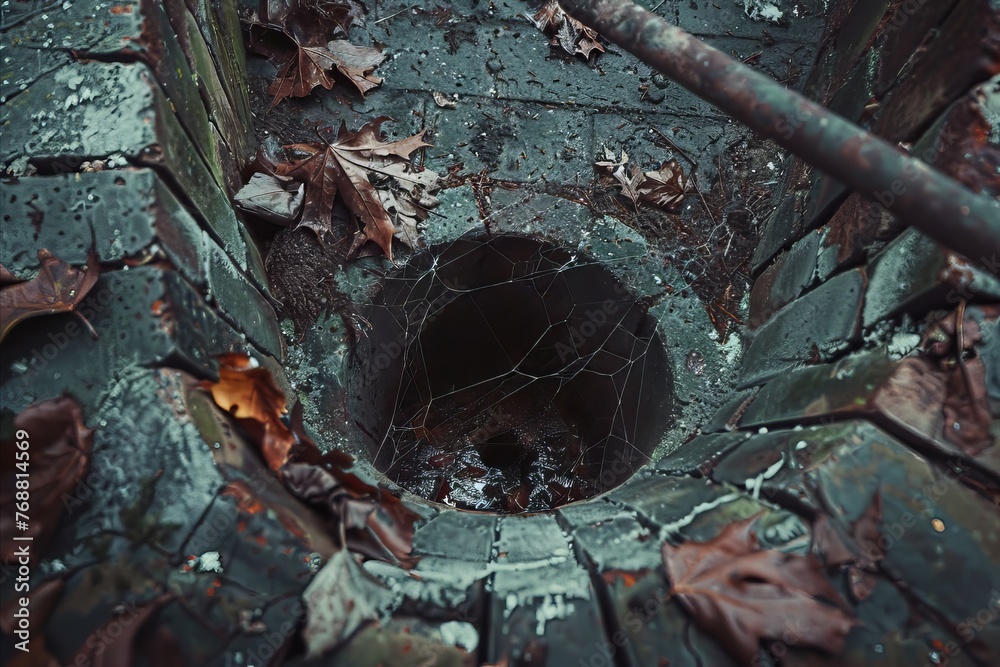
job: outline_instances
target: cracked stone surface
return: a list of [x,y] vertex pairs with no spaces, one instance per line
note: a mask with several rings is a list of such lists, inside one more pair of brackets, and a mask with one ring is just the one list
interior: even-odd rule
[[[1000,651],[1000,520],[1000,318],[998,281],[750,132],[614,46],[589,62],[560,52],[529,22],[530,5],[512,0],[419,3],[372,1],[350,35],[356,43],[385,45],[384,84],[363,98],[341,86],[268,109],[273,64],[245,53],[238,14],[255,1],[169,0],[160,2],[12,3],[2,6],[1,262],[16,281],[34,277],[41,247],[78,267],[96,250],[103,274],[77,310],[99,334],[94,340],[72,313],[28,319],[4,337],[0,380],[0,431],[31,404],[66,394],[77,399],[94,436],[91,466],[67,499],[58,531],[30,573],[33,592],[57,580],[63,585],[48,616],[32,627],[58,664],[75,664],[102,630],[154,607],[135,643],[125,635],[107,644],[137,665],[549,666],[613,664],[621,667],[738,665],[675,597],[661,548],[714,539],[726,526],[752,518],[761,548],[824,558],[823,574],[858,619],[837,656],[802,645],[792,618],[785,639],[760,643],[759,665],[993,665]],[[418,514],[411,570],[344,550],[327,520],[293,496],[198,382],[216,377],[218,354],[247,351],[271,372],[319,445],[356,454],[355,474],[367,482],[387,482],[366,455],[347,403],[353,345],[339,312],[327,313],[299,337],[270,291],[262,260],[272,234],[230,206],[260,142],[315,141],[317,126],[356,128],[380,114],[394,138],[427,130],[423,164],[449,177],[423,233],[427,244],[448,243],[469,232],[530,234],[600,261],[648,310],[666,344],[676,405],[649,464],[607,494],[530,516],[463,512],[404,493],[404,503]],[[997,193],[997,2],[643,1],[643,5],[768,74],[887,136],[978,192]],[[593,162],[604,146],[646,169],[674,157],[697,183],[676,215],[635,206],[595,180]],[[325,268],[347,304],[364,306],[389,262],[371,257]],[[828,559],[829,534],[850,535],[875,504],[879,510],[866,563]],[[950,433],[973,425],[950,416],[957,396],[987,406],[991,443],[969,451]],[[308,638],[347,598],[350,633],[327,622],[333,649],[308,656]],[[0,660],[23,666],[4,611]],[[4,609],[14,596],[13,563],[0,564]],[[980,366],[985,397],[954,381]],[[783,15],[776,23],[747,12],[771,4]],[[455,101],[454,109],[435,105],[434,91]]]

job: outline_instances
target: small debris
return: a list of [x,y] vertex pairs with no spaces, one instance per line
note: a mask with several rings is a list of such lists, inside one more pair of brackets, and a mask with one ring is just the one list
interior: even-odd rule
[[457,104],[456,100],[449,98],[447,95],[433,90],[432,95],[435,103],[439,108],[452,109],[456,108]]

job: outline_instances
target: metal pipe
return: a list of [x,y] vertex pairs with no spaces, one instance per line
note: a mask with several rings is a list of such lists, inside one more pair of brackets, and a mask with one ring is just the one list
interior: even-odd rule
[[703,42],[629,0],[559,0],[566,12],[681,85],[867,198],[877,201],[907,224],[913,225],[944,246],[964,254],[970,260],[996,274],[1000,265],[1000,202],[973,192],[882,139]]

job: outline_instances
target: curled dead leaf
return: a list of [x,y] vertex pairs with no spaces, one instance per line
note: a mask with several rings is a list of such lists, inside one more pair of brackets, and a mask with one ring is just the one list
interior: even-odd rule
[[272,107],[286,97],[304,97],[317,87],[332,89],[334,82],[329,73],[336,71],[354,85],[362,95],[383,81],[371,72],[386,58],[379,49],[355,45],[336,36],[346,36],[350,25],[363,15],[363,5],[351,0],[319,3],[302,0],[261,0],[257,12],[249,19],[250,36],[249,49],[269,58],[278,66],[279,73],[267,90],[273,98]]
[[410,165],[409,157],[417,149],[431,145],[423,140],[424,132],[394,141],[384,141],[381,127],[388,117],[379,117],[366,124],[356,132],[350,132],[342,125],[336,141],[328,144],[298,144],[286,147],[290,152],[303,156],[297,160],[276,165],[275,174],[305,183],[306,190],[302,216],[298,224],[314,231],[320,239],[331,229],[334,203],[339,198],[363,225],[349,253],[354,254],[364,242],[373,241],[381,248],[387,258],[392,259],[392,240],[395,236],[411,247],[417,246],[417,223],[427,218],[427,210],[438,203],[432,195],[441,186],[437,173],[427,169],[417,170]]
[[[44,248],[37,252],[41,267],[38,274],[30,280],[0,287],[0,342],[20,322],[30,317],[65,312],[73,312],[96,283],[100,273],[100,262],[93,250],[89,253],[87,265],[82,269],[76,269]],[[96,333],[86,318],[78,315],[87,329],[96,338]],[[10,271],[4,270],[8,276]]]
[[457,103],[455,99],[451,98],[440,92],[434,91],[432,94],[433,100],[438,107],[448,109],[453,109],[457,107]]
[[564,51],[572,55],[580,53],[587,60],[593,51],[601,53],[606,50],[598,40],[600,36],[595,30],[568,15],[560,6],[558,0],[547,0],[533,16],[525,15],[538,29],[552,36],[552,45],[561,47]]
[[284,464],[295,441],[295,436],[280,418],[287,412],[285,396],[275,382],[269,370],[263,368],[252,358],[243,354],[224,354],[219,359],[219,378],[218,382],[202,381],[199,386],[209,391],[217,405],[228,412],[259,444],[264,460],[274,471]]
[[672,212],[678,211],[685,195],[690,186],[686,177],[679,163],[675,160],[670,160],[662,165],[658,170],[645,172],[644,177],[637,189],[641,200],[659,208]]

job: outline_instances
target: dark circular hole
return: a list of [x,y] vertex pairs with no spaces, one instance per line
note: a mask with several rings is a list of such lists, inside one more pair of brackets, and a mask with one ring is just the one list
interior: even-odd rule
[[589,257],[530,237],[507,235],[489,238],[468,237],[418,253],[409,263],[386,274],[364,314],[372,329],[355,349],[350,368],[350,414],[363,436],[373,464],[399,485],[424,498],[466,509],[496,512],[543,511],[592,496],[621,484],[646,463],[670,422],[672,383],[668,357],[654,320],[610,271]]

